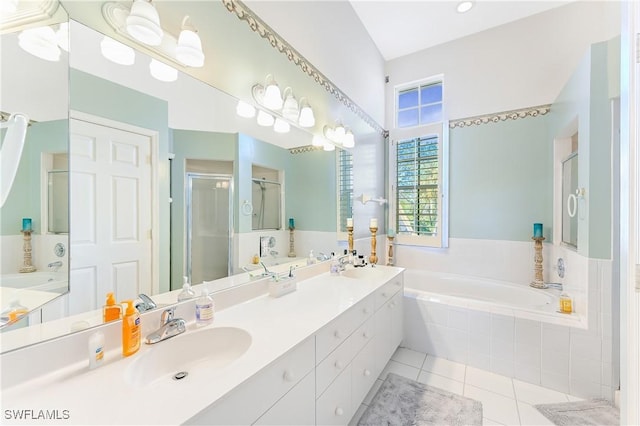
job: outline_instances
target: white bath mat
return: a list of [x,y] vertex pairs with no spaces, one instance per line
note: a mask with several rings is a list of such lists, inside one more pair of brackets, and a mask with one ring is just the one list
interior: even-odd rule
[[407,425],[482,425],[482,406],[481,402],[465,397],[394,374],[390,372],[359,421],[357,425],[376,425],[402,426]]
[[571,426],[575,425],[588,426],[592,425],[597,426],[601,426],[620,425],[619,410],[608,401],[603,399],[595,399],[587,401],[582,401],[563,403],[545,404],[535,405],[535,408],[556,425],[561,426]]

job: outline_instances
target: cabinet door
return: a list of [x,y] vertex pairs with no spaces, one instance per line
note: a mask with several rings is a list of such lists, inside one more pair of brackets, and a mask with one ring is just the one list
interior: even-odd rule
[[392,354],[401,343],[403,339],[403,303],[404,299],[402,291],[397,292],[389,303],[391,310],[391,340]]
[[262,416],[258,420],[255,424],[258,425],[313,425],[315,422],[315,396],[314,373],[312,371]]
[[360,405],[373,385],[378,375],[374,375],[375,367],[374,344],[371,340],[358,354],[354,359],[351,366],[352,370],[352,405],[356,410]]
[[316,424],[321,425],[347,425],[353,415],[351,400],[351,364],[348,365],[325,392],[316,402]]
[[392,313],[387,304],[384,304],[376,311],[374,319],[375,323],[374,336],[373,341],[375,350],[374,367],[375,367],[374,374],[376,377],[381,374],[389,359],[392,354],[389,354],[391,344],[392,326]]

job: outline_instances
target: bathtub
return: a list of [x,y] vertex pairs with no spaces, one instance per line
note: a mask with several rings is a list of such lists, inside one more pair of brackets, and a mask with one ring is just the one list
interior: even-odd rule
[[68,285],[68,278],[66,272],[33,272],[28,273],[4,274],[0,276],[0,286],[15,289],[27,289],[63,293],[67,291]]
[[559,314],[559,289],[534,289],[525,284],[518,284],[482,278],[412,269],[405,269],[404,273],[403,324],[404,338],[401,346],[529,382],[540,384],[543,362],[555,359],[553,352],[558,348],[545,345],[542,341],[557,341],[557,332],[568,337],[571,328],[587,328],[582,314]]

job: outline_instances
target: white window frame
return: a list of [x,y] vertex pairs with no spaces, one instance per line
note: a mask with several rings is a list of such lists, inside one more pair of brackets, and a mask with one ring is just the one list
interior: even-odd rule
[[413,235],[396,233],[395,243],[401,245],[408,245],[443,248],[448,247],[448,192],[449,184],[448,180],[449,146],[448,122],[444,119],[440,122],[410,127],[397,128],[398,96],[399,92],[426,84],[442,82],[443,86],[443,117],[445,117],[444,92],[444,80],[442,76],[431,78],[394,87],[394,128],[390,130],[388,147],[389,179],[388,184],[390,197],[389,204],[389,228],[394,228],[397,221],[397,190],[396,186],[397,176],[397,143],[401,141],[431,136],[438,136],[438,194],[440,201],[438,205],[438,223],[436,235]]

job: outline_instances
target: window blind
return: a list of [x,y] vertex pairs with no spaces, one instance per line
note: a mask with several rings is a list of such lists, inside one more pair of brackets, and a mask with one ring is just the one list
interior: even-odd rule
[[338,179],[339,191],[339,230],[346,232],[346,219],[354,216],[352,207],[353,199],[353,156],[348,150],[339,150],[338,165],[339,175]]
[[397,142],[397,159],[396,204],[397,208],[396,221],[396,228],[399,233],[415,235],[427,235],[436,236],[438,227],[438,206],[439,198],[438,194],[439,164],[438,160],[439,152],[438,136],[428,136]]

